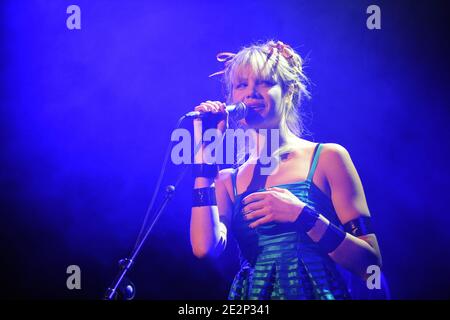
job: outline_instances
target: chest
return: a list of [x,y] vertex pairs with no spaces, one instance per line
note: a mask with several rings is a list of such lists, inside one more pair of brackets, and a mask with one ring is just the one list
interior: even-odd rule
[[[253,162],[247,163],[239,168],[236,178],[236,186],[237,194],[240,194],[248,190],[255,190],[272,186],[303,181],[307,180],[311,168],[312,160],[312,153],[302,154],[294,153],[281,158],[273,167],[269,174],[265,174],[259,165]],[[329,197],[331,197],[331,191],[322,166],[320,164],[320,157],[318,157],[318,161],[312,177],[312,182]]]

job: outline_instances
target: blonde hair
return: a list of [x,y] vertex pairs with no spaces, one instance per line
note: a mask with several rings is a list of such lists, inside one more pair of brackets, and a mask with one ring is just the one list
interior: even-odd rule
[[299,137],[303,134],[304,129],[302,120],[300,116],[300,108],[303,98],[310,96],[307,86],[309,81],[303,71],[303,60],[297,52],[289,46],[279,41],[270,40],[262,44],[254,44],[250,46],[242,48],[237,54],[230,55],[230,59],[225,62],[225,69],[221,72],[215,74],[223,74],[223,79],[226,98],[230,104],[233,91],[232,79],[245,67],[249,66],[254,72],[264,79],[269,79],[281,85],[284,98],[281,107],[281,134],[288,134],[288,130]]
[[[281,108],[280,134],[287,136],[293,134],[298,137],[302,136],[304,132],[304,126],[300,111],[301,102],[305,97],[309,98],[310,94],[307,89],[308,79],[304,73],[304,62],[300,55],[291,47],[280,41],[270,40],[264,43],[259,43],[244,47],[236,54],[226,53],[219,54],[217,57],[219,61],[225,62],[225,69],[212,75],[223,74],[223,81],[227,102],[231,103],[233,88],[232,79],[242,71],[244,67],[250,67],[257,75],[263,79],[267,79],[280,84],[282,89],[283,97]],[[239,123],[233,123],[233,127],[239,127]]]

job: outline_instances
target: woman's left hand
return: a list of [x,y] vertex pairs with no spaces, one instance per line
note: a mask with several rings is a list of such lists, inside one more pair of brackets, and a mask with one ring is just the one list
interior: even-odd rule
[[245,197],[242,201],[242,210],[245,220],[258,219],[249,225],[249,227],[254,228],[270,222],[295,222],[303,208],[305,204],[287,189],[275,187],[270,187],[265,191],[253,193]]

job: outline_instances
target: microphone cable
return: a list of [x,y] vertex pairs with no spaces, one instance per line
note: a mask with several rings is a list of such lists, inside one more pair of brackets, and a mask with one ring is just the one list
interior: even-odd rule
[[[168,147],[167,147],[159,177],[150,202],[147,208],[143,223],[136,240],[133,251],[137,248],[138,245],[141,240],[145,230],[148,223],[149,218],[153,210],[153,207],[155,203],[157,195],[158,195],[160,188],[165,172],[167,165],[168,160],[174,141],[170,140]],[[181,181],[189,167],[185,165],[185,167],[179,176],[175,184],[175,192],[178,185]],[[178,129],[183,121],[186,117],[184,114],[178,121],[175,128],[172,132]],[[158,217],[155,217],[149,229],[153,228],[153,227]]]

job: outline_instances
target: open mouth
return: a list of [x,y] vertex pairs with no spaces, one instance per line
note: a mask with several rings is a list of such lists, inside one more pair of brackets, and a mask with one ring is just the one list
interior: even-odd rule
[[258,105],[254,104],[256,105],[248,105],[248,107],[250,110],[258,112],[264,110],[265,107],[264,104],[256,104]]

